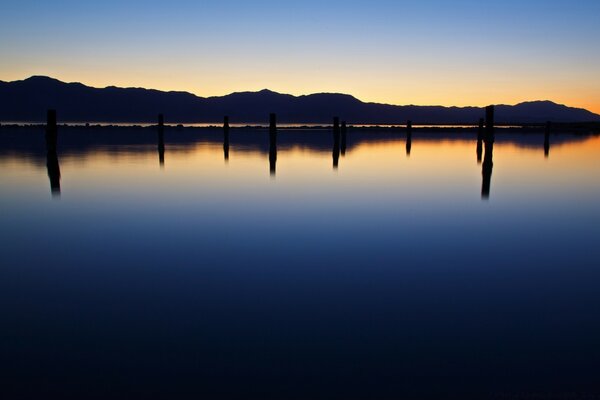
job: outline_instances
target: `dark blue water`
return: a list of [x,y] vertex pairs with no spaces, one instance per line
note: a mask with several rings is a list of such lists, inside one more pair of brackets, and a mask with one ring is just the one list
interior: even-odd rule
[[414,132],[409,155],[403,134],[349,131],[347,150],[333,169],[331,133],[324,131],[282,131],[279,135],[275,172],[270,167],[268,133],[233,129],[226,161],[220,130],[167,130],[162,155],[152,129],[72,129],[61,133],[56,160],[46,154],[41,130],[4,128],[0,133],[0,322],[1,386],[2,398],[194,398],[335,399],[508,398],[557,398],[548,396],[600,396],[600,245],[600,137],[554,134],[548,156],[544,156],[544,134],[496,133],[489,195],[482,196],[483,164],[477,162],[475,134]]

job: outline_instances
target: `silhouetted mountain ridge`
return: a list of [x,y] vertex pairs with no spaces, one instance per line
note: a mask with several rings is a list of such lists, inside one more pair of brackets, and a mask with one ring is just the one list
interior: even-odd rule
[[[402,123],[411,118],[414,124],[422,123],[447,124],[465,123],[472,124],[484,115],[482,107],[417,106],[413,105],[402,106],[361,101],[351,95],[336,93],[319,93],[297,96],[279,93],[266,89],[256,92],[236,92],[228,95],[203,98],[187,92],[177,91],[164,91],[134,87],[122,88],[114,86],[103,88],[90,87],[80,83],[66,83],[46,76],[33,76],[25,80],[9,82],[0,81],[0,121],[43,121],[47,109],[56,108],[60,121],[123,122],[154,122],[158,113],[164,113],[168,122],[220,122],[224,115],[229,115],[231,122],[254,123],[265,122],[270,112],[278,113],[278,122],[297,123],[329,123],[335,114],[351,123],[377,123],[381,124]],[[546,100],[525,102],[514,105],[498,105],[496,109],[496,122],[501,123],[540,123],[548,120],[556,122],[600,122],[600,116],[583,109],[569,107]]]

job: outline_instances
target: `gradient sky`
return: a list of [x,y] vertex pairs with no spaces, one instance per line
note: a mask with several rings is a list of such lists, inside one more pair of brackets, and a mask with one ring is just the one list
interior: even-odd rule
[[246,1],[221,0],[197,1],[27,1],[11,2],[0,0],[0,80],[18,80],[33,75],[47,75],[66,81],[79,81],[92,86],[137,86],[167,90],[186,90],[202,96],[222,95],[235,91],[269,89],[286,93],[342,92],[352,94],[362,100],[400,104],[481,105],[547,99],[600,112],[600,0],[513,0],[490,2],[478,0],[362,1],[274,1],[268,0]]

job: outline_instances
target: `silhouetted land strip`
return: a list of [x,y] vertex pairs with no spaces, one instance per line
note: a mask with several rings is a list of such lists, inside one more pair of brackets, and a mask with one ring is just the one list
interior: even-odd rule
[[[320,93],[301,96],[295,96],[268,91],[233,93],[225,96],[204,98],[185,92],[165,92],[140,88],[92,88],[79,83],[66,83],[50,78],[37,76],[22,81],[0,82],[0,121],[42,121],[47,109],[58,109],[62,121],[103,122],[156,122],[156,114],[163,113],[171,120],[180,123],[217,123],[227,114],[232,121],[261,122],[269,112],[277,113],[279,123],[330,123],[332,116],[339,115],[350,124],[393,124],[410,119],[416,124],[473,124],[483,115],[483,107],[459,107],[396,105],[364,102],[350,95],[335,93]],[[496,124],[503,124],[559,122],[600,122],[600,115],[581,109],[558,104],[548,101],[533,101],[512,105],[496,105]]]

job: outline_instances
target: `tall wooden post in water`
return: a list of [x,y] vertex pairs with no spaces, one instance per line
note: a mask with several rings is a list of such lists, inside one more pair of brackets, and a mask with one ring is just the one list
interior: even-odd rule
[[224,160],[228,162],[229,156],[229,128],[230,130],[229,122],[229,118],[228,116],[224,116],[223,131],[223,142]]
[[58,136],[56,110],[52,109],[47,111],[47,120],[45,140],[46,140],[47,160],[47,171],[50,182],[52,196],[60,196],[61,191],[60,182],[60,171],[59,162],[57,154],[57,134]]
[[486,107],[486,128],[484,141],[485,143],[485,151],[482,168],[482,189],[481,194],[483,199],[489,198],[491,183],[491,178],[493,167],[493,160],[494,130],[494,105]]
[[276,175],[277,147],[277,135],[276,114],[271,112],[270,116],[269,135],[270,139],[269,154],[269,165],[271,177]]

